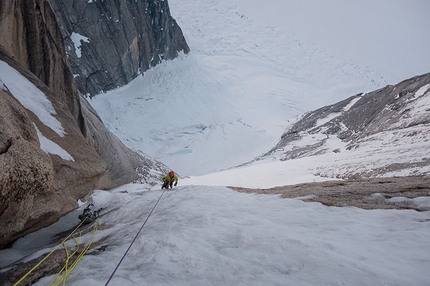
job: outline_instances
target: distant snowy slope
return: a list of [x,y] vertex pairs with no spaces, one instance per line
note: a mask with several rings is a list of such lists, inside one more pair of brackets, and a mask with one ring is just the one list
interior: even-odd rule
[[[358,93],[379,88],[400,79],[390,74],[384,75],[385,71],[391,68],[386,61],[376,62],[375,58],[359,55],[352,57],[342,49],[347,45],[340,45],[338,50],[325,44],[332,42],[328,37],[326,42],[318,42],[320,35],[315,35],[315,41],[310,41],[309,36],[314,30],[314,25],[302,26],[296,30],[286,22],[277,18],[285,18],[281,11],[288,9],[290,2],[268,1],[264,6],[272,6],[277,12],[273,14],[267,13],[260,6],[242,1],[184,0],[171,0],[170,4],[173,17],[178,21],[191,48],[190,54],[160,65],[148,71],[129,85],[95,97],[91,102],[108,127],[112,131],[129,146],[141,150],[166,164],[182,175],[198,175],[213,172],[246,162],[270,149],[276,144],[287,125],[289,119],[306,111],[330,104]],[[371,22],[377,24],[392,20],[390,15],[381,14],[380,21]],[[366,46],[371,49],[376,45],[373,39],[363,37]],[[361,10],[366,9],[370,3],[364,2]],[[297,10],[303,17],[307,15],[306,11]],[[338,7],[326,6],[324,12]],[[419,44],[422,36],[418,33],[416,39]],[[404,54],[396,54],[397,58],[409,53],[404,50]],[[417,24],[412,21],[410,28]],[[327,5],[336,5],[333,1]]]

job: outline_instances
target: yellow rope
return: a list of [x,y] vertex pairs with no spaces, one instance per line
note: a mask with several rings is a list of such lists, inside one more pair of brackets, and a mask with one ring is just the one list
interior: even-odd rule
[[69,256],[68,251],[65,245],[64,245],[67,257],[66,260],[65,264],[63,267],[50,283],[49,286],[56,286],[60,284],[62,281],[63,285],[65,285],[67,276],[69,275],[72,270],[73,270],[80,260],[86,253],[91,246],[92,242],[93,242],[99,226],[100,224],[99,220],[97,220],[97,224],[93,229],[92,234],[88,242],[83,249],[79,254],[75,260],[70,266],[70,268],[68,264],[71,257],[72,258],[77,252],[78,254],[79,246],[79,241],[82,235],[82,233],[80,233],[79,239],[77,242],[75,238],[75,246],[76,248],[74,252],[70,255]]
[[60,281],[61,283],[62,277],[61,279],[61,274],[64,270],[65,268],[67,269],[70,258],[74,256],[77,252],[79,249],[79,242],[82,235],[82,233],[81,232],[77,241],[77,239],[73,237],[73,238],[75,241],[75,251],[71,254],[70,255],[67,247],[64,242],[62,244],[65,250],[66,256],[65,264],[62,268],[56,275],[53,280],[48,284],[50,285],[56,285],[60,284],[55,281]]
[[38,267],[58,248],[62,245],[65,245],[65,243],[75,232],[78,228],[82,226],[85,221],[86,221],[87,217],[85,219],[81,221],[81,222],[65,239],[59,244],[47,255],[38,263],[28,272],[20,279],[14,284],[12,285],[14,286],[18,285],[20,283],[31,273]]

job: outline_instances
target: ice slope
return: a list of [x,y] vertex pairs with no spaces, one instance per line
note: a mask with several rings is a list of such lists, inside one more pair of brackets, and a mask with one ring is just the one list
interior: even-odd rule
[[[169,0],[172,14],[182,28],[192,51],[189,55],[162,64],[148,71],[127,86],[96,96],[91,102],[108,127],[112,131],[129,146],[139,149],[168,165],[182,175],[199,175],[231,167],[250,160],[273,147],[286,127],[289,119],[299,114],[348,97],[357,93],[374,89],[419,73],[429,67],[426,47],[429,41],[426,32],[427,23],[420,15],[429,6],[426,1],[407,7],[407,1],[381,1],[377,4],[367,1],[346,6],[338,1],[329,1],[325,7],[315,1],[306,6],[290,1],[266,0],[262,6],[257,1]],[[395,43],[386,41],[386,37],[396,36],[408,39]],[[352,17],[353,11],[368,11],[362,15]],[[354,34],[353,40],[345,35],[349,33]],[[379,57],[382,49],[387,57]],[[346,30],[342,33],[338,32],[340,26]],[[323,34],[320,27],[326,27]],[[400,12],[404,17],[398,18]],[[383,33],[385,37],[378,38]]]

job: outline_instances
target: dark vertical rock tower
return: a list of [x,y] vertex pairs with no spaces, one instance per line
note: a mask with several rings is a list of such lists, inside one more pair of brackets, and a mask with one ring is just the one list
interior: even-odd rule
[[177,57],[179,52],[188,53],[190,50],[180,28],[171,16],[167,0],[50,0],[52,6],[58,19],[66,47],[67,54],[78,88],[83,94],[92,95],[118,87],[128,83],[140,73],[159,63],[163,60],[169,60]]

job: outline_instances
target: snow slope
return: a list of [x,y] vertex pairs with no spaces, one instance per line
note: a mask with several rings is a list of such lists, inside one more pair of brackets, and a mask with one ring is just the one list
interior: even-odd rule
[[[430,251],[430,211],[420,212],[409,210],[366,210],[350,207],[327,207],[317,203],[304,202],[299,199],[282,199],[278,196],[237,193],[224,187],[189,186],[185,179],[178,188],[162,193],[159,187],[149,190],[141,185],[126,185],[112,191],[96,191],[91,198],[96,208],[104,207],[104,214],[100,219],[101,227],[96,236],[96,241],[106,239],[101,246],[104,251],[91,250],[80,262],[67,278],[67,285],[105,285],[112,275],[109,285],[337,285],[429,285]],[[63,225],[63,230],[78,222],[77,218],[78,212],[73,212],[58,224],[17,241],[12,249],[2,250],[0,257],[16,257],[35,250],[34,241],[48,241]],[[47,285],[55,276],[51,274],[33,285]],[[136,236],[135,241],[114,274],[115,269]],[[155,205],[157,205],[138,236],[139,230]],[[419,202],[430,208],[429,198],[422,198]],[[90,237],[90,233],[81,237],[81,243],[86,243]],[[38,255],[51,249],[42,247]],[[249,180],[258,185],[259,178]],[[279,183],[274,175],[271,181]],[[406,198],[392,198],[399,200]]]
[[429,39],[427,35],[429,22],[425,14],[429,7],[427,1],[397,1],[362,1],[353,3],[340,1],[288,1],[270,0],[265,2],[236,0],[171,0],[170,4],[173,17],[178,21],[192,50],[190,54],[160,65],[148,71],[127,86],[96,96],[91,102],[110,130],[131,147],[139,149],[166,164],[182,175],[201,175],[234,166],[250,160],[271,148],[276,144],[291,118],[306,111],[314,109],[364,91],[372,90],[430,70],[428,53]]

